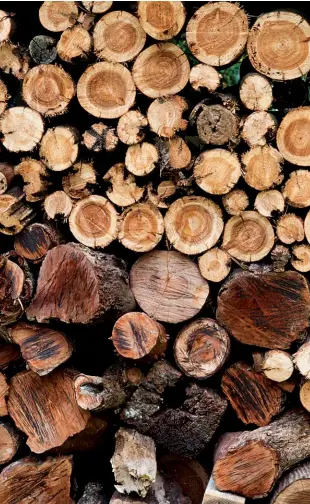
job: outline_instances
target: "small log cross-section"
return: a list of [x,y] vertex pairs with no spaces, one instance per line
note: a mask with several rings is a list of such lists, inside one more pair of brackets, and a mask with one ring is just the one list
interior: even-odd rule
[[47,322],[51,319],[56,319],[66,322],[89,324],[98,320],[109,313],[121,314],[135,309],[135,302],[128,285],[128,278],[124,262],[111,255],[95,252],[88,248],[74,243],[58,246],[49,251],[43,262],[40,270],[36,294],[27,312],[28,319],[40,322]]
[[78,154],[78,140],[76,131],[73,127],[57,126],[55,128],[51,128],[47,130],[42,139],[40,147],[40,154],[50,170],[55,171],[62,171],[68,169],[76,161]]
[[42,377],[32,371],[24,371],[14,376],[10,383],[8,406],[9,413],[18,428],[28,436],[27,444],[34,453],[42,453],[48,450],[62,445],[67,438],[83,430],[86,426],[89,417],[89,413],[79,408],[76,402],[73,385],[74,371],[61,369]]
[[310,463],[307,462],[286,473],[281,479],[274,490],[270,503],[273,504],[307,504],[309,500],[310,490]]
[[132,145],[137,144],[143,140],[145,136],[145,130],[148,123],[146,118],[140,111],[136,110],[130,110],[121,117],[118,122],[117,129],[117,134],[120,140],[124,143],[128,145]]
[[185,130],[187,126],[187,121],[182,118],[183,113],[187,110],[188,106],[187,102],[183,97],[176,95],[169,96],[154,100],[148,108],[147,117],[150,128],[153,132],[162,137],[169,138],[174,137],[176,132],[180,130]]
[[210,194],[219,195],[228,193],[235,185],[238,181],[241,175],[241,165],[236,154],[224,149],[212,149],[202,153],[196,160],[194,167],[194,175],[197,185],[204,191]]
[[[310,107],[300,107],[300,108],[289,111],[283,119],[278,129],[276,138],[277,142],[277,147],[284,158],[291,163],[300,166],[309,166],[310,162],[310,141],[308,133],[310,126]],[[310,48],[309,50],[309,69],[310,67]],[[310,25],[309,27],[309,37],[310,35]]]
[[240,85],[240,98],[244,106],[250,110],[263,111],[268,110],[271,105],[273,100],[272,87],[270,83],[266,78],[261,75],[254,73],[250,73],[245,76],[242,81]]
[[239,361],[225,371],[221,383],[222,389],[241,421],[245,424],[255,424],[258,426],[264,426],[269,424],[274,416],[278,415],[282,409],[284,396],[280,387],[276,384],[269,380],[262,374],[254,371],[247,365]]
[[[7,93],[7,88],[5,84],[1,79],[0,82],[0,115],[4,112],[7,106],[7,102],[9,98],[8,91]],[[0,17],[1,15],[1,10],[0,12]],[[1,24],[1,20],[0,22]]]
[[21,176],[23,180],[24,184],[23,191],[24,191],[26,200],[30,202],[36,202],[44,199],[49,183],[48,181],[49,177],[48,171],[45,166],[43,162],[35,159],[30,158],[26,158],[21,161],[15,168],[15,173]]
[[116,434],[116,442],[115,451],[111,460],[111,463],[116,482],[115,488],[122,493],[128,493],[135,492],[142,497],[146,496],[151,486],[155,481],[157,469],[155,442],[149,437],[143,435],[132,429],[120,428]]
[[310,379],[310,340],[308,337],[307,340],[300,346],[298,350],[293,356],[294,363],[296,367],[300,374],[308,380]]
[[91,195],[91,190],[95,187],[96,181],[96,173],[92,163],[77,162],[72,168],[72,171],[67,175],[64,176],[62,180],[63,189],[70,198],[77,199],[82,199],[87,197]]
[[131,312],[124,315],[118,319],[113,328],[111,339],[116,350],[123,357],[136,360],[146,358],[149,360],[155,360],[164,356],[168,341],[168,337],[163,326],[143,313],[137,312]]
[[285,381],[290,379],[294,371],[293,360],[290,354],[282,350],[270,350],[263,355],[260,367],[263,372],[268,379],[276,382],[281,383]]
[[76,4],[72,2],[68,1],[63,1],[55,3],[52,1],[44,1],[39,10],[39,15],[40,23],[48,30],[54,32],[61,32],[74,25],[78,17],[78,8]]
[[44,125],[40,114],[36,111],[27,107],[13,107],[6,110],[0,119],[0,131],[3,136],[2,142],[5,148],[13,152],[24,152],[33,150],[38,143],[40,141],[44,131]]
[[246,182],[249,186],[257,190],[261,191],[272,188],[272,187],[280,184],[283,180],[282,170],[281,166],[283,162],[283,158],[277,149],[267,145],[261,147],[259,146],[254,147],[248,151],[242,156],[243,170],[243,175]]
[[138,15],[141,26],[150,37],[157,40],[169,40],[179,33],[183,26],[185,21],[185,10],[182,1],[167,1],[163,2],[149,1],[138,1]]
[[40,64],[49,64],[54,62],[57,56],[56,43],[55,39],[46,35],[37,35],[30,41],[29,46],[29,52],[32,59],[35,63]]
[[128,147],[125,158],[125,163],[127,170],[137,176],[144,176],[149,174],[154,170],[159,157],[156,147],[152,144],[147,142],[143,142],[136,145],[132,145]]
[[239,119],[232,111],[220,104],[214,105],[202,105],[202,110],[199,114],[196,122],[198,135],[202,143],[221,146],[228,143],[234,145],[238,143],[239,125]]
[[9,415],[8,414],[7,403],[7,398],[9,390],[9,386],[7,382],[6,377],[1,371],[0,373],[0,417]]
[[267,191],[262,191],[257,194],[254,204],[255,209],[263,216],[268,217],[276,216],[284,212],[285,206],[285,201],[283,196],[281,192],[277,190],[265,190]]
[[122,207],[126,207],[132,205],[138,201],[142,198],[144,192],[144,188],[137,185],[135,181],[135,177],[131,174],[125,174],[125,165],[122,163],[117,163],[109,169],[103,178],[110,186],[106,192],[107,197],[116,205]]
[[191,85],[195,90],[199,91],[205,88],[210,92],[214,92],[220,85],[222,76],[216,69],[211,66],[204,64],[198,64],[191,68],[189,80]]
[[103,60],[120,63],[133,60],[140,52],[143,48],[146,40],[146,35],[137,18],[131,14],[125,11],[114,11],[106,14],[96,23],[93,34],[94,44],[94,50],[97,56]]
[[90,150],[96,152],[100,152],[105,149],[107,152],[111,152],[115,150],[118,144],[118,136],[117,136],[114,128],[109,127],[100,121],[99,123],[92,124],[90,128],[86,130],[83,134],[83,144]]
[[215,464],[213,473],[216,485],[220,490],[233,492],[251,498],[257,498],[265,496],[271,491],[276,481],[284,472],[310,456],[310,431],[309,414],[301,409],[288,411],[268,426],[258,428],[249,432],[238,433],[235,440],[230,442]]
[[91,36],[88,32],[83,26],[77,25],[64,31],[61,36],[57,44],[57,53],[61,59],[67,62],[71,62],[75,58],[86,56],[90,52],[92,45],[92,41]]
[[277,129],[277,121],[275,117],[271,114],[265,111],[256,111],[249,115],[244,121],[242,127],[241,135],[244,141],[251,147],[259,146],[263,146],[274,139]]
[[40,502],[40,504],[73,504],[70,494],[72,466],[72,457],[66,457],[48,458],[42,461],[27,457],[12,463],[4,468],[0,475],[0,498],[1,504],[26,504],[32,502]]
[[24,228],[21,232],[17,234],[14,240],[14,248],[18,255],[33,263],[38,263],[43,260],[49,250],[60,243],[60,237],[55,229],[51,226],[47,224],[34,223]]
[[164,221],[162,216],[158,209],[153,205],[149,203],[139,203],[129,207],[122,212],[119,228],[118,239],[128,249],[138,252],[146,252],[155,248],[162,238],[164,231]]
[[[257,273],[247,272],[239,272],[229,279],[220,292],[218,298],[217,319],[236,339],[243,343],[271,349],[288,349],[292,342],[301,338],[309,326],[310,302],[309,286],[305,278],[299,273],[292,271],[288,271],[276,273],[270,272],[265,273],[258,271]],[[274,301],[270,307],[270,299]]]
[[165,228],[167,238],[173,247],[183,253],[189,255],[197,254],[203,252],[212,247],[216,244],[223,230],[224,225],[222,217],[222,212],[219,206],[211,200],[200,196],[186,196],[186,197],[178,199],[170,206],[164,218]]
[[214,282],[220,282],[226,278],[230,272],[231,268],[231,259],[229,255],[224,251],[218,248],[219,247],[214,247],[206,252],[198,258],[198,263],[199,269],[201,274],[206,280]]
[[72,353],[72,345],[62,332],[40,325],[32,324],[23,322],[19,322],[8,329],[11,342],[19,345],[23,359],[26,361],[30,369],[41,376],[48,374],[54,369],[69,359]]
[[44,209],[48,218],[54,220],[60,219],[61,220],[66,220],[69,216],[72,210],[72,201],[70,197],[63,191],[55,191],[46,197],[44,201]]
[[240,189],[234,189],[228,193],[223,196],[222,201],[225,211],[230,215],[235,216],[239,215],[246,210],[249,205],[249,200],[248,196],[244,190]]
[[70,230],[73,235],[80,243],[93,248],[103,248],[110,244],[117,236],[118,230],[118,214],[112,203],[102,196],[92,195],[81,200],[75,204],[69,218],[69,224]]
[[175,360],[179,368],[188,376],[198,379],[204,379],[208,378],[220,370],[229,356],[230,348],[230,340],[228,335],[224,329],[218,325],[215,320],[206,318],[196,320],[181,330],[176,339],[174,345],[174,352]]
[[248,33],[248,19],[246,13],[241,9],[239,5],[224,1],[224,2],[207,3],[198,9],[187,25],[186,34],[187,43],[192,53],[199,61],[214,66],[221,66],[226,65],[241,55],[246,44]]
[[137,302],[144,312],[145,312],[151,317],[163,322],[178,323],[189,319],[197,314],[203,306],[209,294],[209,287],[207,282],[200,274],[197,265],[187,257],[177,252],[172,251],[156,250],[140,257],[133,266],[130,273],[130,285]]
[[308,169],[299,169],[290,173],[289,177],[286,181],[284,186],[282,190],[283,195],[288,204],[294,207],[299,208],[304,208],[310,206],[310,173]]
[[139,54],[132,68],[132,73],[134,81],[137,87],[142,93],[151,98],[158,98],[179,93],[186,85],[189,79],[190,67],[186,54],[175,44],[166,42],[152,45]]

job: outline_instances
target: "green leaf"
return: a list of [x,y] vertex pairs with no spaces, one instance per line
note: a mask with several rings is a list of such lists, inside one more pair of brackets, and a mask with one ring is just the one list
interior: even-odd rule
[[240,69],[242,61],[247,57],[247,53],[244,53],[239,59],[238,61],[229,67],[221,70],[218,72],[220,72],[222,76],[222,80],[221,84],[223,89],[239,84],[240,80]]

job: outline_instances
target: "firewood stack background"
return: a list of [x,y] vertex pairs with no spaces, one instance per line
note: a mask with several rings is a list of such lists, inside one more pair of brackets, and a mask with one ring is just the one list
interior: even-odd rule
[[250,504],[255,499],[272,504],[310,503],[310,296],[308,280],[310,264],[310,116],[308,73],[310,69],[310,27],[305,12],[289,11],[286,3],[246,3],[245,7],[229,2],[4,2],[0,3],[0,257],[0,504],[84,504]]

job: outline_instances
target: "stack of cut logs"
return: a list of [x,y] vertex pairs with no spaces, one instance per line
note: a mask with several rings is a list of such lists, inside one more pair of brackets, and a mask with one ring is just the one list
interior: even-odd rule
[[310,113],[307,74],[310,70],[310,25],[302,14],[285,9],[251,18],[237,3],[127,2],[48,2],[28,4],[37,33],[22,19],[21,3],[16,2],[16,15],[0,10],[0,383],[0,504],[216,504],[247,504],[258,498],[269,504],[305,504],[310,502],[310,297],[308,278],[310,267]]

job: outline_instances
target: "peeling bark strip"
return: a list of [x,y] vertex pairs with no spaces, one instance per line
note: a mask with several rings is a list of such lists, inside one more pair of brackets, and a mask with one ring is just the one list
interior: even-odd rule
[[41,323],[56,319],[68,323],[77,323],[88,324],[101,320],[105,315],[120,314],[132,310],[135,306],[134,299],[128,285],[128,278],[124,263],[113,256],[92,251],[86,247],[73,243],[69,243],[54,248],[47,253],[40,270],[36,294],[27,312],[27,318]]
[[[276,273],[269,272],[265,273],[259,271],[255,273],[249,272],[240,272],[235,274],[223,287],[218,296],[217,319],[236,339],[245,344],[249,344],[267,348],[288,349],[292,342],[302,338],[309,325],[310,305],[310,296],[308,282],[301,274],[291,271]],[[270,304],[271,297],[273,301],[271,309]]]

